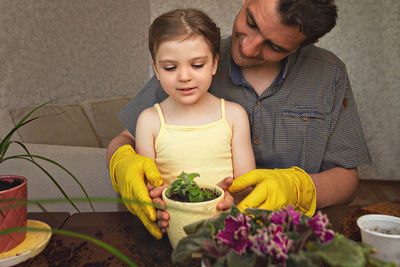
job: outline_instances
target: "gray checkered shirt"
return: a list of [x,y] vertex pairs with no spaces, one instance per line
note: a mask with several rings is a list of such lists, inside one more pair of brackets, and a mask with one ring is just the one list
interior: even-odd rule
[[[296,165],[309,173],[315,173],[335,167],[353,168],[370,162],[370,157],[351,88],[345,66],[335,55],[325,50],[312,45],[307,46],[286,58],[280,73],[276,79],[264,92],[261,96],[257,95],[252,87],[246,82],[241,74],[240,69],[231,59],[230,48],[231,38],[222,41],[221,48],[221,55],[217,72],[209,91],[218,97],[241,104],[247,111],[250,123],[253,148],[256,160],[257,168],[288,168]],[[157,79],[153,77],[135,97],[135,98],[120,111],[119,117],[127,129],[135,136],[136,121],[140,113],[145,109],[163,101],[168,96],[161,88]]]

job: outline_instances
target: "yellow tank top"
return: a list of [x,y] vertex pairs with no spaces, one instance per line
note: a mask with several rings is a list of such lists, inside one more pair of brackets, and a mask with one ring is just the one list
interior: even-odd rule
[[156,139],[155,146],[156,157],[155,161],[166,184],[170,184],[183,171],[187,173],[197,172],[201,176],[194,179],[200,184],[207,184],[214,185],[224,178],[229,176],[233,177],[232,155],[231,150],[232,130],[225,117],[225,102],[221,98],[221,119],[208,124],[196,126],[192,126],[170,125],[165,123],[164,117],[161,108],[159,104],[155,104],[161,123],[160,131]]

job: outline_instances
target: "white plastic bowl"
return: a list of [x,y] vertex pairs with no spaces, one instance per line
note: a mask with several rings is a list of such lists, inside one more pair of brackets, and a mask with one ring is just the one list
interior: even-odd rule
[[375,214],[371,214],[367,215],[364,215],[358,218],[357,224],[361,231],[361,237],[363,242],[370,245],[377,250],[377,254],[373,254],[374,258],[387,262],[393,262],[400,266],[400,218],[394,216]]

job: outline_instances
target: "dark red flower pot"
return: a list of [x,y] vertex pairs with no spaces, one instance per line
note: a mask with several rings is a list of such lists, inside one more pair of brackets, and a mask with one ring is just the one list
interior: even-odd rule
[[[21,206],[3,210],[8,205],[20,202],[20,200],[13,200],[15,201],[0,202],[0,207],[2,210],[0,214],[0,231],[10,228],[17,227],[26,227],[27,219],[26,220],[27,210],[26,205]],[[20,199],[27,200],[27,182],[26,178],[20,176],[10,175],[2,175],[0,178],[0,183],[3,185],[8,183],[15,184],[19,184],[9,189],[1,190],[0,188],[0,200],[9,199]],[[0,235],[0,253],[8,251],[14,248],[20,244],[24,240],[26,236],[26,232],[16,232],[3,235]]]

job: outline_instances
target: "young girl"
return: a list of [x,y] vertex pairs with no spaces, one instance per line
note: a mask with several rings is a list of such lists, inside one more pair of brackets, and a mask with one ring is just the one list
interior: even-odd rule
[[244,109],[238,104],[220,99],[212,95],[208,92],[213,76],[216,72],[219,55],[220,37],[219,29],[209,17],[200,11],[192,9],[181,9],[168,12],[155,19],[149,30],[149,48],[155,73],[164,91],[169,95],[163,102],[143,111],[138,119],[136,130],[136,153],[149,157],[154,160],[166,184],[170,184],[183,170],[188,173],[196,172],[201,175],[195,180],[199,183],[214,185],[226,177],[237,177],[255,168],[255,162],[251,144],[248,117]]

